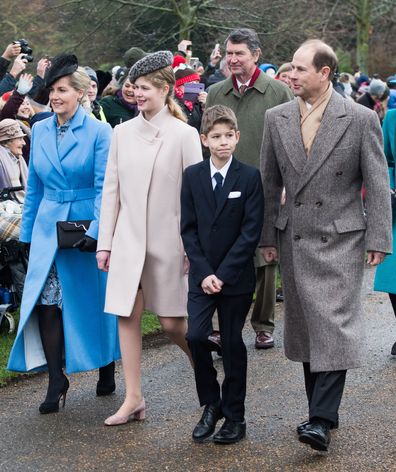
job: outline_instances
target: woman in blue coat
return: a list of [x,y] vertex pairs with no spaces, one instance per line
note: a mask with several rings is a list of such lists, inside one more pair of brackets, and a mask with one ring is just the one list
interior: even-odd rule
[[[374,285],[374,290],[388,293],[390,298],[395,316],[396,316],[396,200],[392,203],[393,219],[393,253],[385,258],[384,262],[377,267],[376,275]],[[384,146],[384,151],[388,162],[390,179],[391,191],[395,192],[396,175],[395,174],[396,148],[396,109],[387,111],[382,127],[383,128]],[[391,348],[391,355],[396,355],[396,341]]]
[[[54,59],[51,68],[47,71],[46,84],[50,91],[50,101],[55,115],[36,124],[32,133],[29,172],[20,237],[21,241],[30,245],[29,263],[21,305],[21,314],[18,332],[9,360],[8,369],[21,372],[49,369],[49,383],[46,397],[39,409],[42,414],[58,411],[60,398],[65,398],[69,383],[63,372],[64,364],[67,374],[101,367],[97,389],[98,396],[114,392],[114,362],[119,356],[116,317],[103,313],[106,279],[105,274],[97,269],[95,256],[102,188],[111,134],[111,126],[88,116],[80,105],[91,80],[79,66],[75,55],[61,55]],[[77,249],[57,249],[56,221],[92,220],[84,238],[79,241]]]

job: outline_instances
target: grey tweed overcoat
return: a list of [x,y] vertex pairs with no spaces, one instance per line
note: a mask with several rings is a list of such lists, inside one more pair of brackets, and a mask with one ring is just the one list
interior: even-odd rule
[[[299,106],[297,100],[276,107],[266,112],[261,157],[261,166],[266,204],[261,246],[279,246],[281,271],[285,301],[285,319],[284,340],[286,356],[293,361],[310,362],[312,372],[343,370],[360,366],[365,353],[364,328],[361,295],[365,249],[390,253],[392,249],[391,214],[387,164],[383,153],[381,128],[376,114],[367,108],[344,99],[333,91],[311,150],[311,156],[307,158],[302,141]],[[364,213],[361,192],[363,182],[366,188],[367,217]],[[286,204],[281,209],[280,202],[282,187],[286,187]]]

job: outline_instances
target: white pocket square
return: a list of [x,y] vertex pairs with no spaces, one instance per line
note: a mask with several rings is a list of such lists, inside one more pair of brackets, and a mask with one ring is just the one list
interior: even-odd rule
[[239,191],[233,191],[229,193],[228,197],[229,199],[238,198],[241,196],[241,192]]

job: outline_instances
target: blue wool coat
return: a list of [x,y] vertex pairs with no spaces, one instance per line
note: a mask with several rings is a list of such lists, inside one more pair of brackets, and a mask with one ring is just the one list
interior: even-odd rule
[[[379,291],[396,294],[396,209],[393,207],[393,219],[392,223],[393,243],[393,250],[392,255],[387,255],[383,263],[377,267],[374,285],[374,290]],[[387,159],[389,168],[390,184],[391,188],[395,189],[396,178],[395,173],[396,147],[396,109],[387,111],[383,124],[384,148],[385,155]]]
[[21,242],[31,242],[28,270],[22,299],[20,321],[17,335],[9,360],[8,369],[17,371],[43,370],[47,366],[39,333],[37,313],[34,309],[44,286],[51,266],[55,261],[63,295],[63,319],[65,346],[65,366],[68,373],[88,370],[103,366],[120,357],[119,352],[116,317],[103,313],[106,279],[106,274],[98,270],[94,253],[83,253],[77,249],[57,250],[56,221],[93,219],[87,234],[97,240],[102,188],[111,134],[110,126],[86,115],[85,111],[80,107],[75,114],[58,148],[56,140],[56,115],[38,123],[33,127],[28,181],[20,237]]

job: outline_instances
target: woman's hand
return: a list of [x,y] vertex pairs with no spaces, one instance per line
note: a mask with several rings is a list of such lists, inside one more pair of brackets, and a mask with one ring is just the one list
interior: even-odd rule
[[189,273],[190,264],[187,255],[184,255],[183,268],[183,274],[186,275]]
[[109,268],[111,251],[101,250],[96,253],[96,257],[98,266],[98,269],[104,271],[104,272],[108,272]]
[[206,92],[203,92],[199,93],[197,98],[203,108],[205,106],[208,93]]

